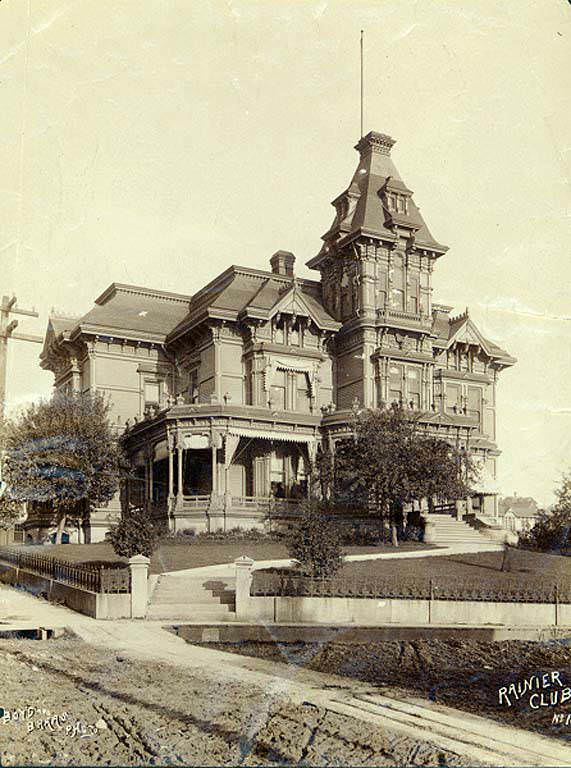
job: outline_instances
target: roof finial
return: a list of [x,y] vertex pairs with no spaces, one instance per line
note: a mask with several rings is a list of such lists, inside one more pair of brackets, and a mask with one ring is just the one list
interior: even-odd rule
[[469,316],[469,310],[468,306],[466,306],[465,313],[466,318],[470,317]]

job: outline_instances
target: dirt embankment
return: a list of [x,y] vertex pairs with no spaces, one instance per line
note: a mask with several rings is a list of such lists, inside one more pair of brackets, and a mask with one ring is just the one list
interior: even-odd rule
[[[522,641],[484,642],[453,640],[390,641],[364,644],[345,644],[341,642],[280,644],[251,642],[207,644],[218,649],[302,666],[308,669],[345,676],[408,693],[420,694],[431,700],[519,727],[536,731],[546,736],[558,737],[571,741],[571,698],[567,698],[571,684],[571,645],[567,642],[526,642]],[[548,687],[538,689],[533,687],[519,697],[518,684],[522,690],[523,681],[536,677],[531,686],[541,685],[544,673],[547,677]],[[504,686],[506,690],[500,699],[499,691]],[[552,704],[549,698],[551,694],[557,700]],[[553,681],[552,672],[559,673]],[[554,715],[558,715],[558,722],[554,722]]]
[[64,638],[47,642],[8,640],[0,641],[1,708],[0,727],[0,765],[132,765],[136,764],[237,765],[465,765],[468,761],[429,745],[307,704],[297,707],[273,691],[221,680],[166,665],[131,661],[124,657],[87,646],[75,639]]

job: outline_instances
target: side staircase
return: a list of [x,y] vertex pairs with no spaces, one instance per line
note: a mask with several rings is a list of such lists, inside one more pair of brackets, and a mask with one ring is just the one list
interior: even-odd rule
[[235,621],[235,576],[216,576],[171,573],[160,575],[150,598],[146,619],[179,619],[189,621]]
[[433,527],[432,535],[434,544],[443,546],[454,545],[469,545],[470,550],[477,550],[479,549],[489,551],[500,550],[503,548],[501,544],[472,527],[465,521],[456,519],[449,514],[429,514],[428,521]]

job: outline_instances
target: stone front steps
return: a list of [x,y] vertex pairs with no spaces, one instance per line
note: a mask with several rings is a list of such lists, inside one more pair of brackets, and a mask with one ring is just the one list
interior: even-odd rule
[[[231,622],[236,620],[235,605],[235,566],[230,564],[202,568],[184,572],[172,572],[159,575],[148,604],[147,619],[154,620],[174,620],[200,622]],[[456,520],[450,514],[431,514],[428,521],[433,525],[434,545],[453,548],[450,552],[502,551],[503,546],[487,538],[465,522]],[[424,557],[433,554],[446,554],[445,550],[429,550],[422,552],[394,552],[391,557]],[[288,560],[257,563],[257,566],[285,565]],[[372,559],[379,556],[373,554],[357,556],[350,556],[348,560]]]
[[481,533],[473,528],[467,523],[463,521],[455,519],[447,514],[430,514],[428,518],[429,523],[433,526],[432,535],[433,543],[437,545],[443,545],[468,544],[478,548],[489,551],[502,549],[502,545]]
[[231,621],[235,619],[235,578],[203,575],[179,575],[173,573],[160,575],[150,599],[146,619],[183,619],[195,621]]

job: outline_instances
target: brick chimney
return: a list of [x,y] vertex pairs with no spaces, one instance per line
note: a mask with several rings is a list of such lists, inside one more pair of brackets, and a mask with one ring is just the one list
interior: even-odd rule
[[293,277],[294,273],[294,269],[295,257],[293,253],[287,251],[279,250],[271,257],[270,261],[272,273],[282,275]]

